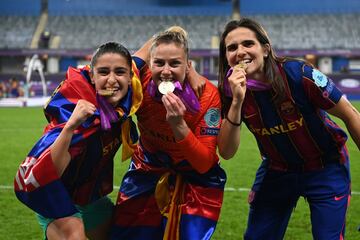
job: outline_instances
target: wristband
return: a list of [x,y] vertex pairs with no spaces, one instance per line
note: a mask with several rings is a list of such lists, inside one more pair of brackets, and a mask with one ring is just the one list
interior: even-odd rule
[[226,114],[226,117],[225,117],[228,122],[234,126],[241,126],[242,121],[240,119],[240,123],[236,123],[230,120]]

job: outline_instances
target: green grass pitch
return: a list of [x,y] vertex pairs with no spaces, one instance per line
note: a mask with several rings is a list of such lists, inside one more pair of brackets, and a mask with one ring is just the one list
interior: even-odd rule
[[[1,224],[0,231],[0,239],[5,240],[42,239],[42,233],[34,215],[32,211],[20,203],[16,198],[12,187],[14,176],[19,165],[31,148],[41,135],[45,122],[41,108],[0,108],[0,220]],[[247,216],[248,212],[247,195],[260,160],[255,140],[246,127],[243,127],[241,145],[235,157],[227,161],[222,161],[222,165],[226,171],[228,176],[227,189],[219,223],[212,239],[219,240],[230,240],[241,239],[246,227]],[[360,152],[350,137],[347,145],[350,153],[351,163],[352,185],[353,194],[347,218],[346,239],[360,239],[360,233],[356,230],[360,222]],[[312,239],[309,210],[305,201],[301,198],[292,215],[286,234],[285,239],[290,240],[305,240]],[[119,185],[120,181],[128,166],[128,161],[120,163],[120,158],[116,156],[115,185]],[[357,109],[360,110],[360,102],[353,102]],[[110,196],[115,199],[118,188]],[[335,119],[343,127],[343,123]]]

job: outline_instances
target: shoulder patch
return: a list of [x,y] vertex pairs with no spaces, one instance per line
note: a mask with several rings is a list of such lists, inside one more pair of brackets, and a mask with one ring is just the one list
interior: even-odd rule
[[218,108],[209,108],[204,117],[205,122],[208,127],[217,127],[219,125],[220,121],[220,109]]
[[318,87],[322,87],[322,88],[326,86],[328,82],[328,79],[327,78],[323,73],[316,69],[313,69],[312,72],[312,77],[315,83]]

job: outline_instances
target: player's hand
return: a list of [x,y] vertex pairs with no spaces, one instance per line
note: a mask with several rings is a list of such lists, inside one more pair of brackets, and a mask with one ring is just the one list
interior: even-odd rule
[[164,105],[167,112],[166,115],[166,119],[169,123],[170,125],[175,126],[179,124],[183,123],[183,118],[186,111],[186,107],[185,106],[179,97],[178,97],[173,93],[168,93],[162,96],[162,101]]
[[96,109],[95,105],[85,100],[81,99],[77,102],[77,103],[75,108],[71,116],[65,126],[66,127],[72,130],[74,130],[78,127],[84,122],[85,122],[87,118],[91,116],[95,113]]
[[237,101],[241,103],[242,103],[245,97],[246,89],[246,73],[245,69],[237,66],[235,66],[232,73],[229,77],[228,79],[229,83],[233,96],[233,101]]
[[190,68],[188,73],[187,74],[187,79],[191,87],[194,91],[197,97],[200,98],[205,88],[206,82],[206,78],[201,75],[194,69],[192,65],[190,65]]

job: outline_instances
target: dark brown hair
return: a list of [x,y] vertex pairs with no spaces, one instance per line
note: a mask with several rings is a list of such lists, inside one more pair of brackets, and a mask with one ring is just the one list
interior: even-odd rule
[[127,49],[122,44],[115,42],[106,42],[98,47],[93,54],[90,63],[91,71],[93,71],[93,69],[96,64],[99,57],[107,53],[113,53],[118,54],[122,56],[126,59],[127,63],[130,68],[131,71],[132,67],[132,59],[131,55]]
[[239,20],[233,20],[227,23],[223,32],[221,36],[219,50],[219,78],[218,85],[221,95],[223,114],[226,114],[229,108],[232,100],[224,95],[224,90],[223,83],[227,72],[229,68],[228,62],[226,58],[226,52],[225,39],[230,32],[240,27],[247,28],[255,33],[257,39],[264,48],[267,43],[269,46],[269,52],[268,57],[264,58],[265,77],[271,84],[276,93],[274,101],[278,102],[285,98],[285,87],[284,83],[281,79],[281,75],[278,72],[277,63],[284,62],[285,58],[280,57],[276,56],[275,52],[270,42],[268,35],[262,26],[257,22],[249,18],[242,18]]

